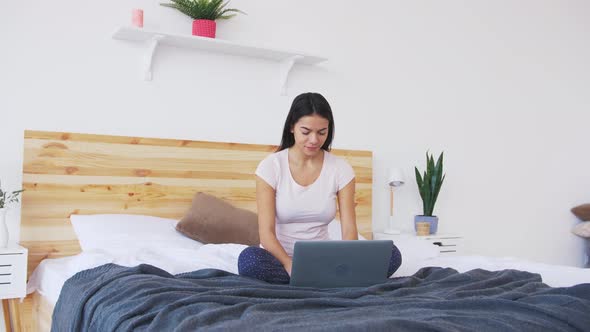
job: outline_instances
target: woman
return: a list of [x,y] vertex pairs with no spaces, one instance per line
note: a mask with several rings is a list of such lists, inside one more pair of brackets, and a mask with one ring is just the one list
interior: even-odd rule
[[[330,106],[324,97],[317,93],[303,93],[295,98],[285,122],[280,146],[277,151],[261,161],[256,171],[256,189],[260,240],[261,247],[248,247],[241,253],[238,262],[239,274],[274,283],[288,283],[290,279],[294,242],[301,240],[328,240],[328,224],[334,219],[336,212],[336,199],[339,206],[343,240],[358,240],[354,202],[355,184],[353,168],[343,159],[329,153],[334,133],[334,120]],[[393,274],[401,264],[401,255],[395,245],[388,273]]]

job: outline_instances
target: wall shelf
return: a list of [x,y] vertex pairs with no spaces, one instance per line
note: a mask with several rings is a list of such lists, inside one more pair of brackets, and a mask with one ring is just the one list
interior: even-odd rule
[[280,63],[280,84],[281,94],[285,95],[288,76],[295,63],[299,64],[314,65],[328,60],[322,57],[306,55],[296,52],[266,48],[231,41],[201,37],[188,35],[180,35],[150,31],[132,27],[119,27],[113,34],[113,39],[137,42],[148,42],[148,48],[144,64],[144,80],[152,80],[152,66],[153,56],[158,46],[165,45],[183,48],[189,48],[196,49],[207,52],[219,53],[240,56],[260,58]]

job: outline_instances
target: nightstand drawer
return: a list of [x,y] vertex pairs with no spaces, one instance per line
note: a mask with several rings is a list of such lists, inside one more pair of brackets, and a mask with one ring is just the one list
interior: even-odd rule
[[0,248],[0,299],[24,297],[26,294],[27,251],[27,249],[20,247],[16,248]]
[[12,294],[16,291],[14,283],[10,282],[0,282],[0,294]]
[[5,274],[0,274],[0,284],[9,284],[13,282],[14,278],[12,273],[7,273]]
[[3,253],[1,254],[0,255],[0,270],[1,272],[3,267],[4,268],[8,266],[13,266],[19,264],[20,264],[21,261],[23,256],[27,256],[23,253],[12,253],[6,254],[8,253]]
[[458,254],[464,254],[463,237],[459,235],[447,234],[449,235],[438,234],[423,236],[417,236],[413,233],[391,234],[376,232],[374,232],[374,240],[385,240],[390,239],[394,241],[394,244],[397,241],[425,241],[430,243],[438,249],[440,254],[446,256]]
[[4,264],[0,265],[0,275],[10,273],[12,273],[13,269],[13,265],[11,264]]
[[463,243],[463,238],[456,236],[423,236],[422,239],[438,247],[441,255],[452,255],[462,251]]

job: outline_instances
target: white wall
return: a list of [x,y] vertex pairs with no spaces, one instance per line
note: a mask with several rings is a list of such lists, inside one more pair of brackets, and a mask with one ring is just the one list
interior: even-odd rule
[[[271,144],[277,144],[291,100],[302,91],[321,91],[332,104],[336,120],[335,148],[366,149],[374,151],[374,229],[384,228],[388,217],[387,167],[403,167],[409,181],[396,192],[396,220],[404,227],[410,227],[413,215],[420,212],[421,205],[413,176],[413,166],[424,167],[424,151],[445,152],[447,177],[435,211],[440,216],[440,232],[464,233],[472,253],[499,256],[517,256],[543,262],[581,266],[583,262],[583,242],[569,232],[576,221],[568,209],[587,201],[590,184],[587,126],[590,121],[590,48],[588,41],[590,6],[587,1],[383,1],[233,0],[231,5],[249,13],[219,24],[218,38],[296,50],[327,57],[329,61],[317,67],[294,67],[286,97],[278,94],[278,64],[262,60],[209,54],[183,49],[159,48],[154,61],[154,81],[141,81],[141,66],[146,46],[110,39],[115,27],[129,24],[131,7],[145,9],[145,29],[190,34],[190,20],[171,9],[159,6],[159,1],[0,1],[0,154],[0,177],[5,188],[17,188],[22,180],[22,130],[27,129]],[[19,218],[17,209],[10,216],[11,234],[16,235]]]

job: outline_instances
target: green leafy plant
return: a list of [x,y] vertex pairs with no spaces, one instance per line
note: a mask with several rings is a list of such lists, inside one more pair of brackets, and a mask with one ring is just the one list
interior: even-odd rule
[[4,208],[5,207],[9,204],[15,202],[13,203],[19,202],[19,198],[20,194],[25,190],[20,190],[14,191],[11,193],[2,190],[1,185],[1,181],[0,184],[0,208]]
[[441,153],[437,160],[436,165],[434,161],[433,155],[426,152],[427,167],[422,177],[417,167],[415,167],[416,180],[423,203],[423,216],[433,216],[433,212],[436,201],[445,177],[443,173],[443,153]]
[[228,19],[235,16],[239,13],[246,14],[238,9],[225,8],[229,2],[224,2],[224,0],[169,0],[173,3],[161,3],[162,6],[168,7],[176,9],[190,17],[196,20],[199,19],[209,20]]

